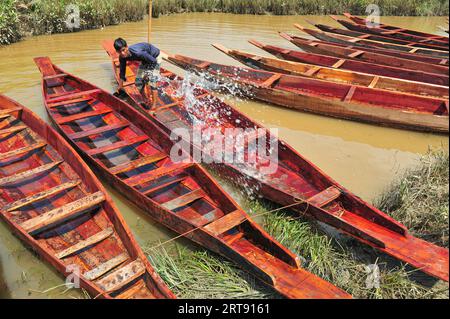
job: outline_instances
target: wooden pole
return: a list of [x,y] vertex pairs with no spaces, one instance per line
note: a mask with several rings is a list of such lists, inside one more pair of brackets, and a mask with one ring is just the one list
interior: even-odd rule
[[151,38],[152,21],[152,0],[149,0],[149,9],[148,26],[148,41],[150,44]]

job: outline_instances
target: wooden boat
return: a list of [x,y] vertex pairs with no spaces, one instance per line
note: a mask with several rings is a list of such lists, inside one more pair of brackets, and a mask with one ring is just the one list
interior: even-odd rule
[[253,97],[262,101],[302,111],[340,118],[393,127],[423,131],[447,133],[449,128],[448,117],[448,101],[420,97],[351,85],[334,83],[313,79],[245,68],[232,67],[190,58],[180,55],[170,56],[170,61],[184,69],[202,72],[221,83],[234,84],[238,85],[242,94],[247,97]]
[[345,47],[333,43],[306,39],[298,36],[294,39],[289,35],[284,33],[280,33],[281,36],[306,52],[337,57],[383,65],[391,66],[404,69],[405,70],[416,70],[430,73],[441,74],[448,74],[449,70],[448,66],[431,64],[393,56],[371,52],[360,48]]
[[[308,34],[314,37],[319,40],[323,41],[330,45],[331,44],[337,45],[354,50],[361,50],[369,52],[391,56],[398,58],[417,61],[425,63],[443,66],[448,66],[449,62],[449,59],[436,58],[431,56],[427,56],[414,53],[404,52],[397,50],[382,48],[372,47],[368,45],[359,44],[351,42],[353,38],[344,36],[338,37],[330,33],[325,32],[321,31],[308,29],[298,24],[293,25],[303,32]],[[297,37],[293,35],[290,35],[291,40],[290,41],[295,44]],[[306,39],[300,38],[301,41]]]
[[66,276],[78,277],[81,285],[93,298],[176,298],[161,279],[155,272],[133,237],[130,230],[105,190],[89,168],[62,137],[27,108],[0,94],[0,215],[16,235],[48,262],[60,273]]
[[344,29],[336,28],[321,24],[310,23],[322,31],[328,32],[342,36],[345,36],[354,38],[353,42],[360,44],[363,44],[392,49],[402,50],[403,51],[417,54],[421,54],[430,55],[435,57],[448,58],[449,53],[447,50],[437,49],[433,46],[425,45],[427,44],[392,39],[381,36],[375,35]]
[[402,44],[407,44],[412,45],[412,44],[424,47],[435,49],[449,51],[449,45],[448,41],[436,40],[432,38],[427,38],[416,36],[411,35],[397,31],[387,31],[379,28],[373,27],[368,27],[365,25],[360,25],[344,20],[337,18],[339,17],[331,16],[333,19],[345,27],[350,30],[367,34],[372,34],[383,37],[384,39],[388,39],[395,43],[398,43],[398,41],[407,42],[409,43],[399,43]]
[[52,64],[49,58],[36,58],[35,61],[43,76],[43,94],[47,110],[53,122],[74,147],[94,167],[95,171],[131,201],[144,210],[155,220],[176,232],[217,253],[236,262],[240,266],[283,295],[290,298],[350,298],[347,293],[301,268],[299,258],[273,239],[245,213],[199,165],[194,163],[188,154],[184,153],[177,157],[171,153],[176,146],[169,136],[142,114],[126,103],[93,85],[65,72]]
[[404,69],[395,67],[342,58],[338,58],[326,55],[322,55],[311,53],[307,53],[295,50],[292,50],[270,45],[266,45],[254,40],[249,40],[250,43],[265,51],[270,53],[278,58],[296,62],[306,63],[338,69],[347,70],[357,72],[367,73],[380,76],[389,77],[424,83],[446,86],[449,86],[449,78],[448,74],[438,74]]
[[[429,38],[437,40],[440,40],[444,42],[448,42],[449,41],[448,37],[441,36],[434,34],[418,31],[399,27],[386,24],[379,24],[376,28],[382,29],[389,32],[395,32],[393,33],[399,32],[425,38]],[[366,25],[367,22],[366,19],[360,18],[349,13],[344,13],[345,18],[346,17],[352,21],[356,24],[362,25]]]
[[444,102],[449,99],[449,92],[448,87],[432,85],[422,83],[367,74],[323,67],[297,62],[288,61],[274,58],[269,58],[238,50],[231,50],[219,44],[213,44],[214,47],[251,68],[257,69],[261,69],[273,72],[301,76],[338,83],[361,86],[366,88],[392,91],[398,93],[412,94],[412,95],[433,97]]
[[[286,142],[277,139],[269,131],[234,108],[200,87],[194,87],[191,93],[185,99],[178,94],[179,88],[185,86],[184,80],[171,72],[163,69],[164,80],[159,82],[159,94],[156,109],[149,111],[139,107],[143,97],[136,99],[136,87],[131,83],[124,88],[134,103],[150,119],[168,132],[181,127],[194,125],[189,119],[195,119],[196,126],[201,122],[203,127],[226,129],[232,128],[252,132],[256,129],[266,132],[268,138],[277,140],[278,159],[274,161],[270,156],[259,159],[262,153],[258,153],[256,162],[263,162],[266,167],[277,167],[273,172],[264,172],[249,165],[236,165],[231,161],[223,163],[214,162],[210,165],[218,172],[247,190],[256,189],[258,195],[284,206],[289,206],[300,214],[325,223],[381,251],[421,269],[431,275],[448,281],[448,250],[431,244],[411,236],[403,226],[372,206],[366,203],[336,182],[290,147]],[[112,45],[112,41],[106,41],[104,46],[111,57],[114,73],[117,81],[119,72],[116,53]],[[128,62],[128,75],[131,79],[139,67],[137,62]],[[190,148],[192,141],[187,141],[186,145]],[[203,144],[199,147],[206,148],[208,144]],[[192,102],[194,96],[196,102]]]

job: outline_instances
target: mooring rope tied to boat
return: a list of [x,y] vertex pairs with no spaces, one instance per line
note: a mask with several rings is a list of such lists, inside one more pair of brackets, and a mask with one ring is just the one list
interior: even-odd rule
[[[307,206],[305,210],[301,213],[298,213],[301,215],[297,217],[292,218],[295,220],[300,218],[304,216],[310,205],[307,201],[300,199],[294,203],[286,206],[280,207],[276,209],[268,211],[258,214],[250,216],[249,217],[253,218],[262,216],[273,213],[305,203],[307,204]],[[145,254],[150,252],[150,251],[170,243],[182,237],[186,236],[191,233],[204,227],[205,226],[201,226],[194,228],[186,232],[169,239],[155,246],[148,248],[144,249]],[[242,221],[244,221],[248,220],[248,218],[246,218]]]

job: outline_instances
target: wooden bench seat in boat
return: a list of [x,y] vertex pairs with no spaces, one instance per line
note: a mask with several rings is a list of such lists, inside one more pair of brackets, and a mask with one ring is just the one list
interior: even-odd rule
[[20,224],[23,229],[30,233],[35,233],[46,228],[51,225],[58,224],[82,212],[86,212],[87,210],[96,206],[103,202],[105,198],[102,192],[98,192],[75,201],[54,209],[48,212],[38,216],[30,219]]

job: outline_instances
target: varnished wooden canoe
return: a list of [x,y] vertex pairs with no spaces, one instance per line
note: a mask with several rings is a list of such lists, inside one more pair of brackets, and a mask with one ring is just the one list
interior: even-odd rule
[[193,162],[189,154],[181,154],[168,135],[131,106],[93,85],[65,72],[52,64],[49,58],[36,58],[35,61],[43,76],[43,94],[47,110],[53,122],[79,153],[83,155],[96,171],[101,176],[136,205],[147,212],[153,219],[189,239],[235,262],[244,269],[288,298],[350,298],[348,294],[336,287],[300,267],[299,258],[273,239],[245,213],[199,165]]
[[[355,38],[339,35],[317,30],[308,29],[299,24],[294,24],[295,27],[305,33],[329,44],[333,43],[340,46],[358,50],[361,49],[365,51],[407,59],[432,64],[441,65],[447,65],[448,67],[449,62],[448,58],[441,58],[419,54],[410,51],[416,50],[408,47],[404,50],[400,50],[397,48],[392,48],[386,47],[382,42],[380,46],[372,45],[372,43],[366,44]],[[294,44],[297,37],[293,35],[290,35]],[[374,42],[375,44],[380,42]],[[404,48],[401,45],[400,48]]]
[[302,63],[266,57],[238,50],[232,50],[218,44],[213,44],[214,47],[251,68],[286,74],[301,76],[338,83],[342,83],[360,86],[372,89],[386,90],[395,92],[399,94],[402,93],[424,97],[426,96],[435,98],[444,101],[448,101],[449,97],[449,92],[448,87],[443,86],[439,86],[404,80],[378,76],[368,74],[329,68]]
[[190,58],[180,55],[170,56],[170,61],[185,69],[203,72],[221,83],[233,84],[238,85],[242,94],[247,97],[253,97],[262,101],[302,111],[339,118],[352,120],[406,129],[443,133],[449,133],[448,101],[420,97],[345,84],[333,83],[325,81],[246,68],[232,67]]
[[336,28],[321,24],[310,23],[322,31],[335,34],[340,36],[344,36],[353,38],[351,41],[355,43],[367,45],[384,48],[399,50],[412,53],[419,54],[428,55],[440,58],[448,58],[449,52],[446,50],[440,50],[433,47],[430,48],[426,46],[428,45],[398,40],[395,40],[380,36],[344,29]]
[[303,52],[296,50],[292,50],[270,45],[266,45],[254,40],[250,40],[249,42],[263,50],[268,52],[279,58],[291,61],[306,63],[333,68],[365,73],[376,75],[401,79],[412,81],[445,86],[449,86],[449,78],[448,74],[438,74],[418,71],[399,68],[361,61],[342,58],[338,58],[330,56]]
[[378,36],[383,37],[383,41],[404,44],[412,46],[419,46],[434,49],[448,51],[449,49],[449,45],[448,41],[436,40],[432,38],[423,37],[417,36],[412,35],[393,30],[394,31],[387,31],[379,28],[356,24],[345,20],[340,19],[334,16],[331,16],[333,19],[345,27],[350,30],[367,34],[372,34]]
[[155,272],[135,240],[124,220],[100,183],[89,168],[62,137],[28,109],[0,94],[0,215],[16,235],[63,275],[79,277],[81,286],[94,298],[175,298],[173,294]]
[[[399,32],[412,35],[431,39],[440,40],[444,42],[449,42],[449,41],[448,37],[446,37],[434,34],[403,28],[386,24],[384,24],[380,23],[377,27],[377,28],[382,29],[389,32]],[[355,23],[361,25],[366,25],[367,22],[366,19],[361,18],[353,15],[349,13],[344,13],[345,18],[346,17]]]
[[[206,128],[250,130],[257,129],[267,133],[267,138],[278,140],[278,160],[265,157],[261,161],[258,153],[256,162],[263,162],[265,167],[276,166],[276,171],[263,173],[251,165],[237,165],[232,162],[214,163],[210,165],[225,177],[235,182],[246,190],[255,189],[257,194],[283,206],[289,206],[300,214],[325,223],[381,251],[421,269],[432,276],[448,280],[448,250],[415,238],[409,234],[405,227],[351,193],[290,147],[287,143],[276,138],[269,131],[234,108],[200,87],[193,87],[192,96],[188,94],[187,101],[177,93],[185,83],[183,79],[169,71],[163,70],[164,80],[159,82],[158,107],[150,111],[140,108],[143,98],[135,86],[131,83],[124,88],[136,106],[150,119],[168,132],[187,126],[193,128],[192,119],[196,119],[196,126],[200,123]],[[117,54],[112,45],[112,40],[103,44],[111,57],[116,81],[119,76]],[[132,78],[138,67],[138,62],[128,62],[128,75]],[[208,144],[204,142],[201,146],[191,145],[195,147],[207,148]],[[186,145],[190,148],[192,141],[187,141]],[[224,153],[230,155],[228,148]],[[194,96],[197,102],[193,103]]]
[[449,66],[441,65],[431,64],[393,56],[371,52],[360,48],[343,47],[343,46],[329,42],[308,39],[296,36],[295,38],[285,33],[280,33],[280,36],[286,39],[304,51],[312,53],[331,56],[353,60],[363,61],[380,65],[385,65],[400,68],[404,70],[415,70],[437,74],[448,74],[449,70]]

